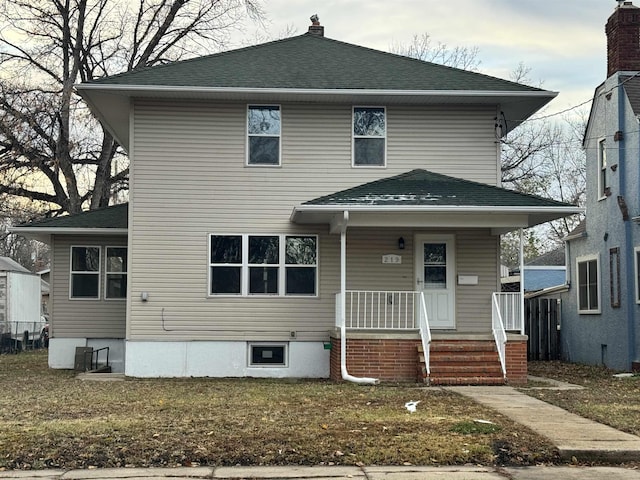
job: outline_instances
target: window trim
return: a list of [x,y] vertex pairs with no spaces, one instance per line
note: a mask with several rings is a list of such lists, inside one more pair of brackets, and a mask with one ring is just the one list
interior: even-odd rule
[[[281,104],[247,104],[245,116],[245,137],[246,151],[245,166],[252,167],[278,168],[282,166],[282,121],[283,117]],[[280,129],[278,135],[278,164],[270,164],[250,163],[250,142],[249,140],[251,136],[258,137],[276,137],[272,134],[268,135],[252,134],[249,133],[249,111],[254,108],[267,107],[276,107],[280,113]]]
[[638,247],[634,247],[634,259],[635,287],[636,285],[635,292],[635,298],[636,304],[640,304],[640,246],[636,246]]
[[[600,254],[593,254],[591,255],[585,255],[576,258],[576,297],[578,314],[602,314],[602,297],[601,292],[602,288]],[[585,263],[589,263],[595,260],[596,264],[597,274],[596,278],[597,286],[597,309],[580,309],[580,264]]]
[[[247,367],[252,368],[289,368],[289,342],[247,342]],[[252,353],[254,347],[283,347],[283,364],[253,363],[252,360]]]
[[[69,251],[70,256],[69,259],[69,279],[68,290],[69,300],[74,301],[96,301],[101,299],[102,269],[102,245],[89,245],[75,244],[70,246]],[[98,271],[96,272],[73,271],[73,252],[74,248],[97,248],[99,256],[98,261]],[[73,296],[73,281],[74,275],[97,275],[98,279],[98,290],[96,296],[86,297],[79,297]]]
[[597,166],[598,170],[597,174],[598,184],[598,200],[602,200],[607,198],[607,187],[609,189],[607,173],[607,161],[606,142],[606,138],[604,137],[597,140]]
[[[124,275],[126,285],[128,285],[128,247],[125,245],[108,245],[104,247],[105,252],[104,257],[105,266],[104,271],[104,300],[109,301],[126,301],[127,297],[127,288],[125,288],[124,295],[123,297],[111,297],[107,296],[108,292],[107,283],[108,285],[108,275]],[[126,252],[125,261],[127,263],[125,271],[121,272],[110,272],[108,269],[108,260],[109,256],[108,253],[109,249],[125,249]]]
[[[379,105],[378,106],[372,105],[353,105],[351,111],[351,122],[350,126],[351,132],[351,168],[370,168],[383,169],[387,168],[387,158],[388,154],[387,149],[388,144],[387,140],[388,136],[387,134],[388,130],[388,120],[387,107]],[[361,136],[363,135],[356,136],[354,131],[355,109],[382,109],[384,113],[385,128],[383,136]],[[384,140],[383,159],[383,165],[363,164],[356,164],[355,153],[355,138],[381,138]]]
[[[247,298],[319,298],[319,234],[312,234],[292,232],[288,233],[209,233],[207,245],[207,298],[236,298],[240,297]],[[241,248],[242,256],[241,263],[228,265],[240,266],[240,292],[235,294],[229,293],[216,294],[211,292],[212,267],[226,265],[228,264],[215,264],[211,262],[211,242],[213,236],[240,236],[242,243]],[[250,284],[249,269],[257,264],[249,264],[249,237],[278,237],[279,262],[277,266],[278,270],[278,294],[249,293]],[[299,268],[286,263],[286,237],[311,237],[315,239],[316,255],[315,264],[306,266],[315,268],[315,294],[286,294],[286,273],[288,267]],[[267,264],[273,267],[277,264]]]

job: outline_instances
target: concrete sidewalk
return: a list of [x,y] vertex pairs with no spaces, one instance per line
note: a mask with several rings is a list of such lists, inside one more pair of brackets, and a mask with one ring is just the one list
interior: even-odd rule
[[616,463],[630,461],[640,461],[640,437],[619,431],[613,428],[584,418],[505,386],[493,387],[465,387],[445,387],[449,390],[467,396],[475,401],[498,411],[516,422],[526,426],[550,440],[558,449],[563,460],[570,461],[574,457],[581,461],[602,461]]
[[285,466],[283,467],[238,467],[152,468],[135,468],[76,470],[66,472],[50,470],[44,471],[22,471],[0,472],[0,479],[73,480],[107,480],[124,479],[128,480],[201,479],[235,480],[240,479],[266,479],[270,480],[283,479],[331,480],[344,479],[369,480],[544,480],[552,479],[579,480],[640,480],[640,470],[611,467],[543,467],[499,468],[470,466],[432,467],[345,467],[333,466],[329,467],[315,466],[311,467]]

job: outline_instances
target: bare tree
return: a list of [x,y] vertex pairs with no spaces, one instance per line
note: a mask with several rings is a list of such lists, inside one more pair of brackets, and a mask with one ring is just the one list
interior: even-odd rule
[[440,42],[434,42],[429,34],[425,33],[421,35],[414,35],[409,44],[404,44],[393,42],[389,50],[393,53],[448,66],[473,71],[477,71],[481,62],[478,58],[479,49],[476,47],[466,47],[456,46],[452,47]]
[[258,0],[15,0],[0,0],[0,24],[5,26],[0,32],[0,67],[3,72],[0,82],[0,194],[31,199],[43,203],[52,214],[80,212],[85,207],[93,209],[108,205],[111,198],[128,188],[128,162],[115,141],[89,113],[85,105],[74,92],[74,84],[118,73],[189,57],[197,53],[216,51],[225,45],[231,30],[240,26],[245,19],[261,20],[263,14]]

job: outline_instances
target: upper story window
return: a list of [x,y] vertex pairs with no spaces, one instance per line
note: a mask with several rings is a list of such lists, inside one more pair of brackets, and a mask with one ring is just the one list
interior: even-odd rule
[[248,105],[247,122],[247,165],[272,166],[280,166],[281,112],[279,106],[264,106]]
[[99,289],[100,279],[101,251],[100,247],[90,246],[71,246],[71,253],[70,284],[70,298],[75,299],[99,299],[100,295]]
[[599,257],[595,255],[577,258],[577,282],[578,286],[577,290],[578,308],[579,313],[584,314],[601,313],[600,306],[599,264]]
[[598,141],[598,194],[600,199],[605,198],[609,195],[609,188],[607,174],[606,142],[605,138]]
[[353,107],[353,166],[357,166],[382,167],[386,166],[386,112],[384,107]]
[[127,247],[106,247],[105,298],[126,299],[127,281]]
[[210,284],[209,291],[210,295],[232,295],[315,296],[317,291],[317,237],[305,235],[210,235]]

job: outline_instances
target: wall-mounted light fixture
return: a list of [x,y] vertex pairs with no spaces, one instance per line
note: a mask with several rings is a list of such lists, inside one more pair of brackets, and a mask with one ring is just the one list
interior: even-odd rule
[[405,248],[405,241],[403,237],[399,237],[398,240],[398,249],[400,250],[404,250]]

